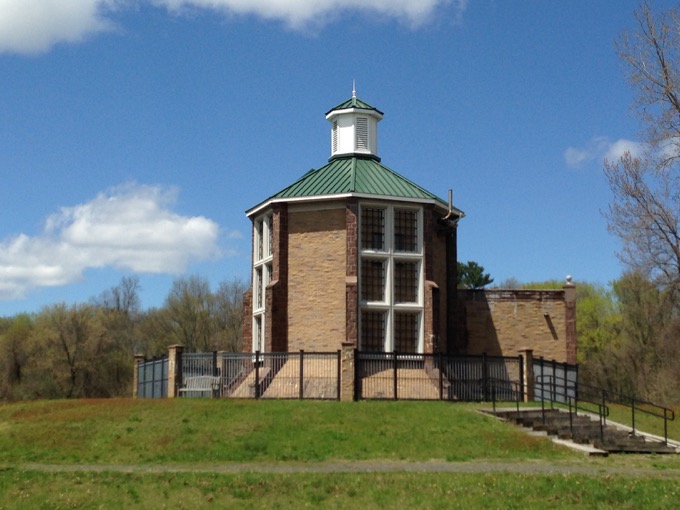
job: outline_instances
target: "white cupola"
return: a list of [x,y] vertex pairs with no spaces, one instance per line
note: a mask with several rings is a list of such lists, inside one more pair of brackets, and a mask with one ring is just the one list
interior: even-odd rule
[[372,106],[362,101],[355,96],[357,91],[353,90],[351,99],[333,108],[326,114],[326,118],[331,124],[331,158],[352,156],[367,157],[380,160],[377,154],[377,123],[383,118],[383,113]]

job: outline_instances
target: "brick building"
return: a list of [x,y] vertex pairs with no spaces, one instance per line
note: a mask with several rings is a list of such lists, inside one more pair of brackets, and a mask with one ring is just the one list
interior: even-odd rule
[[[457,298],[457,226],[464,213],[445,201],[382,164],[377,149],[377,126],[384,113],[357,98],[354,91],[351,98],[325,113],[331,125],[331,155],[326,165],[308,172],[287,187],[246,211],[253,226],[252,285],[244,300],[243,351],[334,351],[350,344],[364,351],[439,352],[454,354],[477,351],[475,345],[488,345],[491,354],[518,354],[504,349],[505,336],[493,327],[494,314],[488,310],[489,299]],[[539,320],[530,337],[520,336],[521,346],[512,344],[512,350],[529,348],[541,353],[543,340],[555,338],[555,324]],[[567,345],[568,327],[558,330],[559,343]],[[507,318],[516,323],[505,331],[519,330],[525,318]],[[564,302],[564,291],[559,291],[554,300]],[[541,307],[527,307],[539,314]],[[550,352],[568,352],[553,347]],[[473,318],[480,309],[484,315]],[[567,319],[558,321],[560,327]]]

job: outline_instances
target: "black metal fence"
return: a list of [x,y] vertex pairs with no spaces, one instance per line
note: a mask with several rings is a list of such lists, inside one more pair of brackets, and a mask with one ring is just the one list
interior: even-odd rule
[[161,357],[143,361],[138,364],[137,393],[138,398],[163,398],[167,397],[168,383],[168,356]]
[[301,351],[297,353],[229,353],[225,352],[203,353],[181,353],[181,375],[179,379],[182,386],[187,384],[189,378],[208,375],[220,378],[218,396],[234,398],[279,399],[340,399],[340,351],[320,353]]
[[[512,357],[492,356],[452,356],[441,354],[397,353],[384,353],[355,351],[355,399],[433,400],[468,401],[490,401],[493,385],[496,399],[513,401],[523,398],[523,356]],[[499,381],[513,382],[517,384],[500,384]]]

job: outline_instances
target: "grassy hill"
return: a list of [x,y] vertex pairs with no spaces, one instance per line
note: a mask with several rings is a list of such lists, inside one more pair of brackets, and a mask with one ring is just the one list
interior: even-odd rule
[[156,400],[112,399],[108,400],[42,401],[0,405],[0,508],[118,508],[136,506],[147,508],[199,508],[207,506],[249,508],[478,508],[570,508],[581,505],[603,508],[667,508],[677,497],[680,460],[674,457],[615,457],[594,460],[476,412],[480,405],[437,402],[328,402],[211,400],[205,399]]

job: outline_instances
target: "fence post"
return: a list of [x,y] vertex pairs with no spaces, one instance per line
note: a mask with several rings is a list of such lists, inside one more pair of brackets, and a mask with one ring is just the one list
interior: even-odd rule
[[522,353],[521,357],[523,361],[523,369],[522,367],[523,377],[521,381],[524,389],[524,401],[527,402],[533,401],[535,397],[535,392],[534,363],[533,350],[527,348],[520,351]]
[[342,394],[342,384],[341,386],[342,378],[342,350],[337,350],[337,375],[336,388],[337,400],[340,401]]
[[299,377],[299,398],[301,401],[304,397],[304,389],[303,391],[304,383],[304,350],[300,348],[300,357],[299,362],[300,366]]
[[145,358],[143,354],[135,354],[134,357],[133,385],[132,396],[134,399],[138,398],[139,375],[139,371],[141,363],[143,362]]
[[258,349],[255,353],[255,399],[259,399],[260,395],[260,390],[259,369],[260,363],[259,358],[260,352]]
[[443,356],[441,350],[438,354],[438,364],[439,386],[439,390],[440,400],[443,400],[443,362]]
[[178,395],[178,389],[182,382],[182,363],[181,358],[183,350],[183,346],[178,344],[169,346],[168,351],[168,379],[167,398],[176,398]]
[[398,392],[397,386],[398,388],[398,377],[397,358],[397,354],[396,350],[394,351],[393,352],[393,396],[394,400],[398,400],[397,390]]
[[[352,360],[354,364],[353,377],[352,375],[353,396],[353,400],[356,401],[360,400],[362,393],[362,380],[360,370],[360,366],[358,354],[358,349],[354,348],[352,350]],[[346,362],[350,360],[346,350],[343,357],[344,371],[349,370],[348,363]],[[348,350],[349,350],[353,344],[347,342],[343,344],[343,351],[346,345]],[[343,387],[347,392],[347,383],[343,379]]]
[[482,378],[483,396],[483,400],[488,402],[489,398],[488,385],[488,373],[487,356],[486,352],[482,354]]

